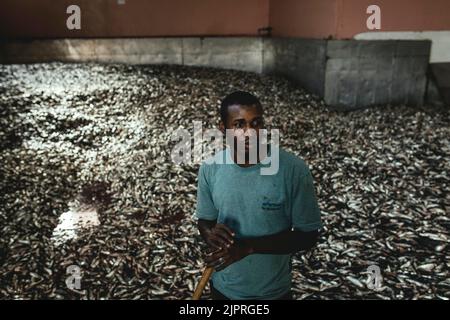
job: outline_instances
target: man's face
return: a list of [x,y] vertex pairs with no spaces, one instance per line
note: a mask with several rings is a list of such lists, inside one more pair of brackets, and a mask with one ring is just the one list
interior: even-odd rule
[[249,143],[250,137],[256,135],[256,142],[259,143],[259,130],[263,128],[264,125],[262,109],[257,107],[256,105],[252,105],[248,106],[244,105],[233,105],[228,107],[228,115],[227,119],[226,124],[221,123],[221,128],[223,132],[225,128],[233,130],[233,134],[235,143],[239,140],[240,141],[245,141],[245,153],[248,154],[251,147]]

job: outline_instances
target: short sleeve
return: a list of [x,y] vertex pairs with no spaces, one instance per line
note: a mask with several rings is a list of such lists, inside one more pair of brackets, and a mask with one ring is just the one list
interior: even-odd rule
[[317,230],[322,228],[321,215],[314,187],[313,180],[310,170],[307,167],[306,170],[302,170],[300,175],[300,170],[296,171],[293,176],[291,215],[292,227],[301,231],[307,232]]
[[218,216],[218,212],[213,202],[212,195],[212,191],[210,185],[210,178],[207,173],[208,173],[208,167],[203,163],[200,167],[198,176],[197,203],[196,210],[194,215],[194,219],[216,220]]

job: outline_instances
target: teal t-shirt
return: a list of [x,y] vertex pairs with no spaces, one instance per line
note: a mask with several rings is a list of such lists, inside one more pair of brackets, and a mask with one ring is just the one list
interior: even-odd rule
[[[267,164],[258,164],[245,168],[239,166],[231,161],[230,152],[228,148],[215,155],[215,160],[227,158],[229,164],[208,163],[204,162],[200,167],[198,180],[197,201],[197,207],[194,217],[207,220],[215,220],[219,223],[224,223],[234,231],[237,239],[270,235],[293,228],[303,231],[313,231],[321,228],[320,210],[317,201],[313,184],[313,179],[306,163],[294,155],[279,148],[279,171],[273,175],[262,175],[259,169]],[[252,254],[213,274],[212,279],[214,287],[230,299],[275,299],[287,293],[291,287],[291,255],[259,254]]]

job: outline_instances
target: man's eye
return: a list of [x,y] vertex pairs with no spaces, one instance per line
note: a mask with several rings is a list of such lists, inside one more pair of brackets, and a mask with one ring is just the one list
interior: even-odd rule
[[252,126],[254,127],[258,127],[261,126],[262,122],[263,121],[257,120],[256,120],[252,122]]

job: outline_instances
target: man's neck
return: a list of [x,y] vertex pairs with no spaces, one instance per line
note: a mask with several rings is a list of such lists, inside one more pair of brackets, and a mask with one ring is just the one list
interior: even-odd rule
[[[257,159],[256,163],[250,163],[249,156],[249,154],[246,154],[245,157],[245,162],[240,164],[239,162],[238,164],[237,154],[236,150],[234,150],[233,159],[234,162],[241,167],[245,167],[244,168],[253,166],[260,163],[261,161],[260,156],[259,149],[258,147],[257,154]],[[270,146],[268,145],[267,144],[266,149],[269,153],[270,151]],[[266,156],[261,160],[264,160],[267,155],[266,153]]]

